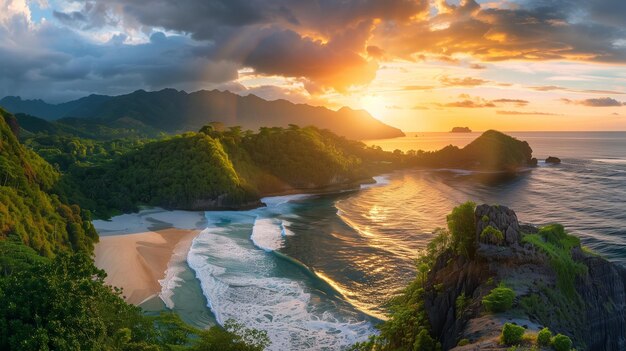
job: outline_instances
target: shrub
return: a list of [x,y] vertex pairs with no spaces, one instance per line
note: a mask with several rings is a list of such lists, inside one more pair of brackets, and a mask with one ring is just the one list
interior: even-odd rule
[[474,202],[469,201],[454,208],[451,213],[447,217],[447,225],[452,238],[452,244],[457,253],[465,256],[466,257],[473,257],[476,245],[475,228],[475,218],[474,214],[476,205]]
[[523,327],[510,323],[505,323],[502,330],[501,339],[502,342],[507,345],[516,345],[520,343],[524,334],[525,330]]
[[552,340],[552,347],[557,351],[570,351],[572,347],[572,343],[571,339],[567,336],[561,334],[557,334]]
[[458,320],[463,313],[469,304],[470,300],[470,298],[463,293],[457,297],[455,302],[456,310],[456,317]]
[[491,292],[482,299],[482,303],[489,312],[497,313],[504,312],[508,310],[512,307],[515,296],[514,290],[506,287],[502,282],[498,287],[494,288]]
[[544,329],[540,330],[537,336],[537,341],[539,345],[544,346],[549,346],[551,341],[552,336],[552,332],[547,328],[542,328]]
[[437,344],[426,329],[422,329],[416,338],[413,347],[413,351],[433,351],[437,350]]
[[470,344],[470,341],[467,339],[462,339],[458,342],[457,346],[464,346]]
[[481,232],[480,236],[481,240],[488,240],[489,243],[493,244],[497,244],[502,243],[504,239],[504,235],[503,234],[500,230],[489,225]]
[[568,298],[573,300],[578,297],[574,287],[575,278],[579,275],[583,275],[587,273],[587,268],[584,264],[574,261],[571,254],[571,250],[575,247],[580,247],[580,241],[577,237],[567,234],[562,225],[556,224],[543,227],[538,233],[525,235],[522,241],[530,243],[539,248],[549,256],[551,266],[557,274],[557,286]]

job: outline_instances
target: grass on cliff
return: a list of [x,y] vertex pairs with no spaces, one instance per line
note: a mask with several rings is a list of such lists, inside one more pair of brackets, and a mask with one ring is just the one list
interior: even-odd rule
[[575,299],[577,296],[574,285],[575,279],[578,275],[587,274],[587,267],[581,263],[576,262],[573,260],[571,252],[573,248],[580,247],[580,241],[577,237],[567,234],[563,226],[559,224],[553,224],[541,228],[538,233],[525,235],[522,241],[529,243],[539,248],[549,256],[551,266],[555,271],[557,275],[557,286],[569,299]]

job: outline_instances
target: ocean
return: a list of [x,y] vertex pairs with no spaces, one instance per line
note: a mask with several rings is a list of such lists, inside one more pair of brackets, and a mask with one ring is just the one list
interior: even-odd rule
[[[163,285],[168,307],[178,312],[186,322],[202,327],[232,319],[249,327],[266,330],[272,342],[271,350],[339,350],[376,332],[375,325],[385,319],[387,302],[413,278],[415,259],[433,236],[434,229],[445,226],[445,217],[456,204],[467,201],[505,205],[515,210],[521,221],[541,225],[558,222],[563,224],[569,232],[580,237],[583,244],[612,261],[626,264],[626,132],[529,132],[509,134],[529,142],[540,165],[515,177],[504,178],[494,174],[451,169],[429,170],[405,170],[377,176],[375,184],[363,185],[360,190],[326,195],[298,195],[263,199],[267,207],[243,212],[206,212],[208,226],[193,242],[186,261],[173,269],[171,282]],[[366,142],[389,150],[435,150],[451,144],[463,147],[480,134],[410,133],[408,137]],[[563,160],[559,165],[544,164],[546,156],[557,156]]]

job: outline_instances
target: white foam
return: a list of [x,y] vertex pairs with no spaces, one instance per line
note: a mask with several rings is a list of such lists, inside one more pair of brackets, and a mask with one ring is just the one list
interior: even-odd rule
[[265,204],[269,208],[277,207],[283,204],[293,201],[301,200],[311,196],[313,196],[309,194],[295,194],[291,195],[280,196],[268,197],[261,198],[261,202]]
[[291,224],[292,223],[288,221],[283,219],[282,221],[281,219],[281,234],[283,237],[288,236],[294,236],[295,234],[294,232],[289,229],[289,227]]
[[[271,341],[270,350],[338,350],[363,340],[376,332],[371,323],[360,316],[358,321],[352,317],[357,312],[341,313],[336,311],[337,303],[313,295],[304,281],[285,277],[277,265],[286,264],[267,252],[282,247],[285,236],[294,234],[288,228],[291,223],[272,215],[280,207],[279,213],[288,212],[290,207],[287,203],[296,197],[290,196],[288,200],[284,198],[269,201],[273,207],[236,213],[206,212],[209,227],[194,239],[187,255],[187,262],[195,273],[210,308],[221,325],[231,318],[247,327],[266,331]],[[245,236],[246,228],[251,232],[250,239]]]
[[176,306],[175,305],[172,299],[174,293],[174,289],[180,286],[184,281],[179,275],[184,272],[185,268],[178,264],[170,264],[165,273],[165,277],[161,280],[157,280],[161,286],[161,291],[158,295],[165,304],[167,308],[172,309]]
[[[364,320],[359,321],[341,315],[335,311],[335,303],[314,297],[304,281],[290,279],[280,275],[277,265],[281,263],[274,256],[255,247],[243,235],[241,223],[233,222],[225,227],[210,227],[193,240],[192,246],[187,255],[187,262],[194,271],[201,284],[202,291],[207,298],[209,307],[220,324],[232,319],[248,327],[266,331],[271,341],[270,350],[318,350],[322,349],[337,350],[364,339],[376,332],[370,323]],[[287,224],[276,218],[258,217],[250,229],[253,233],[252,237],[260,241],[267,239],[267,243],[261,245],[276,247],[275,238],[281,238],[283,230]],[[249,211],[259,216],[259,210]],[[235,235],[237,229],[242,234]],[[207,217],[213,216],[207,212]]]
[[284,239],[282,221],[276,218],[257,218],[254,223],[251,236],[251,239],[256,246],[266,251],[272,251],[277,250],[283,247]]

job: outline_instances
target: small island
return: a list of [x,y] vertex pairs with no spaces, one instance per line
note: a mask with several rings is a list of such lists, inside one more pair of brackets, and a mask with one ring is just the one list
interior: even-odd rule
[[453,127],[451,131],[449,132],[454,133],[470,133],[473,131],[468,127]]
[[557,157],[552,156],[548,156],[550,157],[546,158],[545,163],[550,164],[559,164],[561,163],[561,159]]

